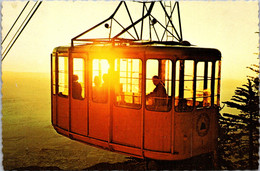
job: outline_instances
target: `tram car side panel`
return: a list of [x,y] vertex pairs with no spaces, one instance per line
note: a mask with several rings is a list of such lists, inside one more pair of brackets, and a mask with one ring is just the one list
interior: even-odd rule
[[66,130],[69,130],[69,101],[67,97],[63,97],[57,96],[57,126],[58,126]]
[[109,119],[110,113],[109,106],[107,103],[103,104],[99,104],[90,101],[89,110],[89,136],[100,140],[108,141],[109,135]]
[[192,142],[192,148],[193,148],[192,152],[194,156],[204,153],[208,153],[213,151],[216,150],[217,134],[217,128],[218,126],[216,121],[217,119],[217,109],[213,108],[209,108],[202,110],[198,110],[194,113],[193,117],[193,121],[192,134],[193,135]]
[[161,113],[146,110],[145,113],[144,120],[145,124],[144,133],[144,148],[148,150],[164,152],[170,152],[171,150],[171,112],[159,112]]
[[70,122],[71,132],[77,133],[83,135],[87,135],[87,124],[88,122],[87,117],[87,113],[86,100],[81,100],[83,101],[72,99],[71,102],[71,109]]
[[174,116],[175,121],[174,128],[175,128],[174,145],[174,152],[179,155],[182,156],[182,159],[190,157],[192,157],[192,128],[193,122],[192,117],[193,113],[189,112],[180,113],[176,112],[175,112],[175,118]]
[[112,138],[112,142],[119,144],[140,148],[141,146],[141,122],[142,110],[138,109],[130,109],[126,108],[114,107],[113,112],[113,128],[112,126],[113,131]]

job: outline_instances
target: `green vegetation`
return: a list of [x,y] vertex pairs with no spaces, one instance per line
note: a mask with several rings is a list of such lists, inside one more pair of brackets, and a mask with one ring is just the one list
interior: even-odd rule
[[219,116],[219,120],[220,124],[219,147],[218,151],[219,157],[219,162],[222,169],[258,169],[258,164],[259,154],[258,156],[259,144],[258,140],[259,138],[259,76],[259,65],[252,65],[249,69],[257,73],[257,76],[248,76],[247,83],[239,87],[235,90],[235,94],[230,101],[222,102],[228,105],[228,107],[237,109],[241,112],[238,114],[231,114],[225,113]]

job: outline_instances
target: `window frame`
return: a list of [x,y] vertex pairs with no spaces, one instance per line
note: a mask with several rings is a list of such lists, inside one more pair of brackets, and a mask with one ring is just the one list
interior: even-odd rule
[[[57,95],[60,97],[65,98],[69,98],[69,61],[69,57],[67,53],[57,53],[57,61],[56,59],[57,63],[56,62],[57,66],[56,68],[57,70],[57,74],[55,75],[57,75],[56,79],[57,77]],[[59,64],[60,66],[59,59],[61,58],[65,58],[63,59],[67,58],[67,70],[65,70],[65,66],[66,66],[64,62],[64,88],[65,90],[66,88],[68,93],[68,94],[60,94],[63,93],[59,91],[60,89],[60,83],[59,85],[60,78],[59,73],[60,75],[60,69]],[[66,82],[65,75],[66,77],[65,71],[67,71],[67,88],[66,87]]]
[[[141,58],[137,58],[129,57],[130,56],[134,56],[134,54],[129,54],[131,55],[127,55],[127,57],[121,57],[115,58],[113,65],[113,69],[112,70],[115,76],[116,74],[114,73],[119,72],[119,83],[120,81],[120,65],[118,65],[119,69],[119,71],[117,71],[115,67],[116,67],[116,60],[126,59],[127,60],[139,60],[140,64],[139,63],[139,68],[141,65],[141,74],[139,72],[139,76],[140,74],[141,76],[141,80],[139,79],[140,84],[141,82],[140,89],[141,89],[140,92],[140,104],[137,104],[138,107],[136,107],[129,105],[122,105],[118,104],[115,89],[113,89],[113,93],[114,105],[117,107],[119,107],[133,109],[140,110],[142,108],[143,102],[143,98],[144,82],[143,78],[144,76],[144,67],[143,60]],[[133,104],[135,103],[130,103]]]
[[[174,60],[170,59],[173,57],[165,57],[165,55],[156,55],[156,57],[152,57],[155,55],[152,55],[147,58],[146,57],[145,64],[145,81],[144,79],[145,85],[143,86],[145,86],[143,90],[144,90],[145,97],[145,109],[149,111],[158,112],[170,112],[173,108],[173,97],[175,92],[174,91],[175,84],[174,79],[175,81],[174,72]],[[160,65],[162,60],[168,61],[167,60],[171,62],[171,71],[168,73],[171,73],[171,80],[167,80],[170,82],[171,82],[171,88],[169,89],[171,92],[171,96],[169,96],[167,90],[166,91],[168,97],[169,103],[167,109],[168,110],[152,110],[147,108],[148,105],[146,103],[147,93],[146,95],[147,87],[147,83],[146,85],[147,77],[147,67],[148,69],[147,61],[150,60],[157,60],[158,62],[158,77],[159,75],[161,70]],[[159,56],[161,57],[158,57]],[[166,68],[165,69],[166,71]]]
[[[94,77],[92,76],[94,76],[93,72],[94,72],[93,68],[93,64],[94,60],[99,60],[97,61],[106,60],[108,64],[110,67],[110,68],[109,67],[106,74],[109,74],[110,69],[111,70],[111,64],[109,59],[100,57],[101,58],[95,57],[94,56],[91,60],[91,66],[90,68],[91,72],[90,76],[91,76],[90,78],[91,82],[90,80],[91,96],[91,101],[94,103],[104,104],[108,104],[109,100],[110,96],[109,98],[110,87],[108,87],[106,94],[107,92],[107,99],[104,100],[106,101],[97,101],[93,99],[94,95],[93,97],[94,92],[93,94],[93,89],[94,85],[93,87],[94,79],[93,81]],[[102,86],[102,82],[101,80],[101,84]],[[100,69],[99,67],[99,69],[98,72]],[[102,78],[101,79],[102,81]]]
[[[204,106],[203,101],[204,95],[202,95],[202,101],[199,102],[202,102],[202,106],[195,106],[196,109],[200,109],[211,108],[213,106],[212,103],[212,97],[214,97],[212,90],[215,91],[215,87],[212,87],[212,83],[213,81],[215,85],[215,83],[213,77],[212,77],[214,73],[213,70],[215,61],[205,60],[199,60],[201,61],[196,61],[196,80],[196,84],[195,104],[197,101],[197,97],[198,99],[197,92],[198,89],[197,84],[197,80],[198,76],[197,75],[198,71],[198,67],[197,67],[199,63],[200,63],[204,64],[203,73],[202,78],[203,76],[203,92],[204,94],[205,86],[207,86],[207,89],[210,90],[210,96],[207,96],[207,98],[210,98],[210,102],[208,106]],[[214,104],[214,99],[213,102]]]
[[[212,108],[216,108],[218,106],[220,99],[220,90],[221,70],[221,60],[204,60],[184,59],[177,59],[173,62],[175,63],[174,78],[174,107],[176,112],[191,112],[194,110],[200,110]],[[178,78],[176,70],[178,68],[176,67],[177,61],[181,60],[185,61],[189,60],[194,62],[193,75],[193,109],[191,110],[185,111],[177,110],[177,106],[175,106],[176,87],[176,83]],[[207,89],[211,90],[210,91],[210,96],[207,98],[210,98],[210,102],[208,106],[202,106],[200,107],[196,106],[197,94],[197,77],[198,79],[197,73],[199,68],[198,67],[198,63],[200,62],[204,64],[207,62],[207,71],[205,71],[206,67],[203,68],[203,84],[205,84],[205,79],[207,83]],[[207,72],[207,77],[205,77],[205,72]],[[185,81],[183,78],[183,82]]]
[[[81,98],[83,99],[78,99],[73,97],[73,91],[71,88],[72,92],[71,90],[71,95],[72,99],[77,100],[85,100],[85,99],[87,96],[86,90],[87,88],[86,84],[87,84],[86,78],[87,74],[86,69],[87,68],[86,65],[86,59],[84,57],[80,57],[76,56],[77,57],[72,57],[72,68],[71,66],[72,70],[72,78],[74,74],[74,59],[82,59],[83,61],[83,75],[84,73],[83,78],[83,87],[81,84],[82,90],[83,91],[84,89],[84,97]],[[72,82],[73,84],[73,79]]]
[[[174,111],[177,112],[184,113],[182,112],[188,113],[186,112],[191,112],[196,109],[195,108],[196,95],[195,97],[196,89],[196,79],[197,61],[194,59],[176,59],[174,62],[174,97]],[[192,97],[192,107],[191,105],[190,110],[177,110],[179,105],[179,104],[175,106],[176,100],[177,100],[176,97],[177,92],[176,89],[176,82],[179,81],[178,88],[178,98],[180,95],[180,81],[182,81],[182,86],[183,88],[182,93],[183,99],[185,99],[184,96],[185,77],[185,76],[185,61],[192,61],[193,63],[193,71],[192,69],[193,74],[192,75],[193,79],[189,81],[192,81],[192,88],[193,92]],[[180,70],[181,66],[181,61],[183,61],[184,62],[183,71]],[[178,61],[180,61],[179,64],[180,66],[178,67],[180,71],[179,72],[175,72],[177,71],[177,65],[176,65]],[[179,73],[179,75],[175,75],[178,73]],[[180,76],[183,75],[182,77]]]

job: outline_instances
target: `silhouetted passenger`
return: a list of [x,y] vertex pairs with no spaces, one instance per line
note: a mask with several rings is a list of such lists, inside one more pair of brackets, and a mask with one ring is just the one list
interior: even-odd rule
[[103,82],[102,86],[103,92],[103,98],[105,102],[108,100],[108,92],[109,88],[108,90],[109,86],[109,79],[108,74],[103,74]]
[[78,81],[78,77],[77,75],[73,75],[72,78],[72,82],[73,80],[72,85],[72,97],[75,99],[83,99],[82,96],[82,89],[81,85]]
[[99,77],[100,76],[95,76],[94,79],[93,96],[92,94],[93,98],[92,96],[94,102],[102,102],[103,100],[102,101],[103,92],[101,86],[101,81]]
[[147,96],[147,98],[152,98],[153,100],[153,105],[156,106],[165,106],[167,103],[167,95],[166,90],[161,80],[158,76],[153,76],[152,80],[154,85],[156,86],[154,90],[152,91],[154,92],[149,93]]

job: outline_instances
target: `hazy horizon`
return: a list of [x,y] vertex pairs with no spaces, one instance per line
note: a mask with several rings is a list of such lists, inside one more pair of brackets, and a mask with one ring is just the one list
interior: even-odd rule
[[[22,85],[28,86],[28,88],[29,88],[35,84],[41,83],[41,84],[46,86],[44,90],[49,92],[44,92],[46,93],[45,94],[40,96],[46,96],[46,94],[47,93],[50,99],[50,89],[51,85],[50,84],[51,78],[50,72],[21,72],[7,71],[3,71],[2,74],[2,80],[3,86],[2,84],[2,89],[3,97],[2,95],[3,100],[11,93],[12,95],[12,91],[8,90],[13,86],[17,86]],[[234,94],[237,87],[240,87],[247,82],[246,78],[242,81],[234,79],[221,79],[221,83],[220,100],[221,108],[224,104],[222,102],[230,100]],[[233,111],[239,112],[237,110],[229,108],[230,107],[225,106],[221,113]],[[32,81],[27,82],[24,80],[23,79],[27,78],[26,79],[27,81],[30,80]],[[7,83],[9,86],[5,87]],[[15,98],[15,95],[11,96]],[[35,92],[30,92],[33,93]]]

